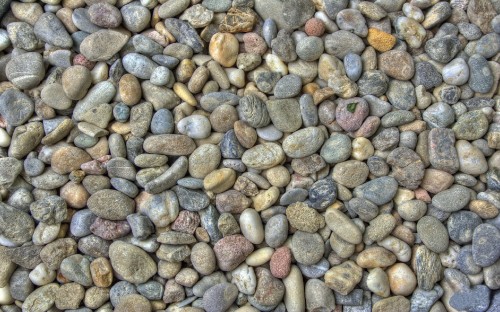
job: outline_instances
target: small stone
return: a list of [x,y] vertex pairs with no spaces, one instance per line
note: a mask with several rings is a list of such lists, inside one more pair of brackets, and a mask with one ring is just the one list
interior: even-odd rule
[[174,17],[178,15],[184,11],[189,7],[190,2],[187,0],[175,0],[173,1],[168,1],[162,4],[159,9],[158,12],[159,17],[163,19]]
[[124,220],[129,214],[133,213],[135,205],[133,201],[128,197],[122,193],[114,190],[101,190],[91,195],[88,201],[88,206],[91,211],[99,217],[111,220]]
[[104,2],[105,3],[95,3],[90,6],[88,10],[89,18],[92,23],[98,26],[105,28],[114,28],[119,26],[122,21],[122,17],[120,11],[114,6],[108,3]]
[[208,312],[214,312],[223,311],[227,310],[236,299],[238,294],[238,290],[236,286],[232,284],[228,283],[222,283],[214,286],[210,288],[204,293],[203,298],[203,305],[204,309]]
[[459,86],[464,84],[468,81],[469,77],[469,68],[465,60],[461,58],[456,58],[442,68],[442,76],[445,83]]
[[393,47],[396,43],[396,38],[392,35],[375,28],[369,28],[368,31],[368,35],[367,37],[368,43],[378,51],[381,52],[386,52],[392,49]]
[[418,286],[424,290],[432,290],[434,286],[437,281],[441,280],[442,276],[442,266],[438,254],[431,251],[422,245],[416,248],[414,255],[414,260],[412,260],[415,265],[415,270],[417,278]]
[[121,278],[132,283],[143,283],[145,282],[156,273],[157,269],[156,264],[150,256],[145,251],[140,248],[124,242],[116,241],[110,245],[109,253],[111,264],[114,270],[118,275]]
[[307,204],[301,202],[297,202],[289,206],[286,210],[286,215],[291,226],[301,231],[312,233],[314,233],[325,226],[325,222],[324,217],[319,214],[316,210],[307,206]]
[[417,284],[416,276],[407,264],[401,263],[396,263],[388,269],[386,272],[388,276],[390,287],[391,292],[398,295],[406,296],[410,294],[414,291]]
[[237,57],[239,49],[239,44],[235,36],[229,33],[217,33],[211,37],[209,48],[209,52],[213,59],[225,67],[229,67],[233,66],[236,62]]
[[34,31],[36,36],[40,39],[52,45],[57,46],[63,48],[71,48],[73,44],[73,41],[68,33],[65,28],[63,24],[55,14],[47,12],[41,15],[38,19],[34,26]]
[[262,170],[271,168],[281,163],[284,159],[285,155],[282,149],[278,144],[272,143],[266,143],[257,145],[250,149],[244,152],[241,158],[244,164],[248,167]]
[[325,50],[326,52],[335,56],[340,59],[342,59],[349,53],[360,54],[364,50],[365,46],[361,38],[354,34],[349,31],[344,30],[340,30],[325,36]]
[[439,220],[434,217],[430,216],[425,216],[418,221],[417,226],[417,232],[420,238],[427,247],[431,250],[438,253],[444,252],[448,247],[448,233],[446,229]]
[[67,209],[66,202],[60,197],[55,195],[51,195],[44,198],[40,200],[33,202],[30,206],[30,211],[32,216],[37,220],[45,223],[51,225],[57,224],[62,222],[67,216]]
[[290,249],[284,246],[277,249],[273,254],[270,261],[270,270],[273,276],[277,278],[283,278],[287,277],[290,272],[291,268],[291,261],[292,255]]
[[494,80],[492,72],[486,59],[482,56],[478,54],[473,54],[469,59],[468,63],[470,71],[470,77],[468,83],[471,89],[476,92],[481,93],[488,93],[493,86],[493,82]]
[[393,50],[380,54],[378,58],[378,65],[380,70],[390,77],[400,80],[409,80],[413,77],[415,72],[414,63],[412,58],[410,54],[403,51]]
[[332,174],[333,179],[338,183],[346,187],[350,188],[354,188],[364,183],[368,177],[369,171],[368,166],[364,163],[360,161],[354,160],[350,160],[337,164],[334,168]]
[[79,254],[75,254],[70,256],[66,258],[61,262],[60,269],[60,273],[67,279],[75,282],[83,286],[92,286],[92,281],[90,269],[90,261],[83,256]]
[[5,73],[9,81],[13,83],[17,87],[21,89],[31,89],[39,85],[39,84],[43,79],[45,75],[45,67],[44,69],[42,58],[40,54],[35,52],[29,52],[27,53],[21,54],[11,58],[11,59],[7,64],[5,68]]
[[230,271],[237,267],[254,249],[253,245],[242,235],[231,235],[221,239],[215,244],[214,249],[218,264],[220,269],[224,271]]
[[395,149],[388,155],[387,159],[387,163],[392,166],[393,175],[400,185],[410,189],[416,189],[420,185],[421,181],[424,176],[424,165],[417,153],[410,149],[405,147],[400,147]]
[[468,203],[470,199],[470,191],[466,187],[459,185],[455,185],[447,190],[442,191],[435,195],[432,199],[432,204],[437,208],[446,212],[452,212],[460,210],[465,207]]
[[409,110],[415,106],[416,102],[416,95],[415,90],[412,83],[408,81],[394,80],[389,81],[389,87],[386,95],[387,95],[390,103],[395,107],[402,110]]
[[330,230],[334,231],[340,238],[351,244],[359,244],[362,240],[362,234],[360,229],[356,225],[349,217],[339,210],[332,208],[327,210],[325,216],[325,220],[326,224]]
[[477,285],[470,289],[458,290],[455,294],[451,296],[449,303],[452,308],[459,310],[482,311],[486,311],[489,305],[490,301],[490,290],[486,286],[482,285]]
[[472,239],[472,253],[474,261],[478,266],[484,267],[492,265],[500,258],[500,252],[498,246],[499,242],[500,232],[497,228],[489,224],[481,224],[475,228]]
[[317,263],[322,257],[324,253],[324,245],[323,241],[321,237],[318,233],[309,233],[300,231],[296,231],[292,237],[291,248],[294,257],[297,262],[306,265],[311,265]]
[[450,35],[440,37],[436,37],[427,41],[425,45],[425,50],[429,57],[437,62],[446,63],[450,62],[460,50],[460,41],[456,36]]
[[373,310],[374,312],[378,312],[387,311],[387,312],[392,311],[396,312],[397,311],[410,311],[410,301],[404,297],[402,296],[393,296],[376,302],[373,306]]
[[121,50],[128,40],[129,36],[117,31],[108,29],[104,29],[93,33],[86,37],[85,38],[80,45],[80,51],[88,60],[93,61],[106,61],[110,59],[114,55]]
[[458,155],[454,146],[455,144],[455,138],[454,133],[451,129],[439,128],[435,128],[430,131],[429,136],[428,144],[429,148],[429,159],[434,168],[448,172],[453,173],[457,171],[459,167]]
[[362,268],[356,265],[353,261],[349,260],[339,265],[333,267],[327,271],[324,277],[325,283],[328,287],[341,294],[346,295],[350,293],[354,288],[361,280],[362,276]]
[[353,194],[358,197],[362,197],[369,200],[378,205],[382,205],[390,201],[396,194],[398,182],[394,178],[390,177],[379,177],[381,178],[374,179],[361,185],[356,187]]

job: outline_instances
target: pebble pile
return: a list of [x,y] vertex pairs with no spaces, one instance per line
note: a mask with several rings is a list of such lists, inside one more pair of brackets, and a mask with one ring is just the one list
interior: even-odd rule
[[256,311],[293,312],[428,312],[500,312],[500,1],[496,0],[139,0],[14,0],[0,23],[0,57],[0,312],[89,311],[252,312]]

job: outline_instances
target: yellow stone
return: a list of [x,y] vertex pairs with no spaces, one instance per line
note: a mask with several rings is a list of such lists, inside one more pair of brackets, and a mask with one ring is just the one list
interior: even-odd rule
[[234,170],[229,168],[221,168],[223,169],[216,170],[207,175],[204,179],[204,188],[209,191],[216,193],[221,193],[229,189],[234,185],[236,178],[236,174]]
[[173,86],[173,90],[177,96],[187,103],[192,106],[196,106],[197,105],[197,101],[196,99],[191,92],[190,92],[185,84],[179,82],[175,82]]
[[239,43],[237,39],[233,34],[229,33],[217,33],[212,36],[210,41],[209,48],[209,53],[212,58],[220,64],[225,67],[229,67],[233,66],[236,62],[239,50]]
[[396,42],[396,38],[392,35],[388,33],[379,30],[375,28],[371,28],[368,30],[368,34],[367,39],[369,44],[378,51],[381,52],[385,52],[391,50],[394,46]]
[[270,207],[277,201],[280,194],[279,190],[277,187],[273,186],[267,190],[262,190],[264,191],[259,192],[259,194],[253,197],[252,196],[253,206],[257,211],[261,211],[266,209]]

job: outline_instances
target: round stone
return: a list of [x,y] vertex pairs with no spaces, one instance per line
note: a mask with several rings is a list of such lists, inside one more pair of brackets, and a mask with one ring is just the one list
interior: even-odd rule
[[324,251],[324,245],[323,241],[321,237],[318,233],[310,233],[298,231],[293,234],[291,249],[295,259],[298,262],[305,265],[311,265],[318,262],[323,257]]

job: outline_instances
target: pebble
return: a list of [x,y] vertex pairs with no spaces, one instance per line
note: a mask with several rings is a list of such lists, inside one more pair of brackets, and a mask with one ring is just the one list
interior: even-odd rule
[[21,54],[11,58],[11,59],[7,64],[5,68],[5,74],[8,80],[14,84],[17,88],[24,89],[31,89],[38,85],[43,79],[45,75],[45,69],[40,54],[33,52],[30,52]]
[[413,77],[415,72],[415,68],[413,60],[409,53],[402,51],[393,50],[380,54],[378,58],[379,69],[383,72],[390,77],[400,80],[408,80]]
[[482,224],[477,226],[474,230],[472,240],[472,255],[475,263],[480,266],[484,267],[492,265],[497,261],[500,256],[500,254],[498,251],[498,238],[500,234],[499,230],[495,227],[489,224]]
[[335,32],[326,36],[324,44],[326,52],[342,60],[346,55],[350,53],[359,54],[364,50],[365,46],[361,38],[354,34],[349,31],[343,30],[339,30]]
[[114,271],[123,279],[132,283],[144,283],[157,272],[156,264],[150,256],[143,250],[133,245],[115,240],[111,245],[109,249],[109,257]]
[[325,273],[325,283],[328,287],[341,294],[346,295],[350,293],[354,288],[361,280],[362,276],[362,269],[352,261],[348,260],[341,264],[333,267]]
[[456,36],[450,35],[440,37],[436,37],[427,41],[425,45],[425,50],[429,57],[434,60],[441,63],[447,63],[451,61],[460,50],[460,41]]
[[[318,213],[315,209],[311,208],[304,203],[298,202],[288,206],[286,210],[286,216],[291,226],[301,231],[310,233],[314,233],[325,226],[325,218]],[[280,221],[281,224],[284,221]]]
[[466,187],[459,185],[455,185],[450,188],[442,191],[435,195],[432,199],[432,204],[437,208],[443,211],[448,212],[452,212],[460,210],[466,206],[470,199],[470,193]]
[[214,245],[214,250],[218,265],[220,269],[226,271],[230,271],[237,267],[254,249],[253,245],[244,236],[236,234],[228,236],[221,239]]
[[481,93],[486,93],[490,91],[493,85],[493,75],[488,63],[486,59],[482,56],[478,54],[474,54],[469,58],[468,63],[470,71],[470,75],[468,83],[471,89],[476,92]]
[[227,282],[222,284],[216,285],[210,288],[204,293],[203,298],[203,306],[205,310],[210,312],[223,311],[227,310],[231,305],[235,301],[238,294],[238,290],[236,286]]
[[448,236],[448,232],[444,226],[439,220],[434,217],[430,216],[424,216],[418,221],[417,226],[417,232],[420,238],[425,245],[431,250],[438,253],[444,252],[448,247],[449,240]]
[[[105,29],[94,32],[89,35],[81,42],[80,47],[80,52],[90,61],[106,61],[113,57],[117,52],[121,50],[128,40],[129,36],[117,31],[109,29]],[[109,44],[102,44],[107,43]]]
[[238,41],[235,36],[229,33],[215,33],[210,40],[209,51],[211,57],[220,64],[225,67],[229,67],[233,66],[236,62],[237,57],[239,50],[239,45]]

